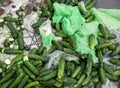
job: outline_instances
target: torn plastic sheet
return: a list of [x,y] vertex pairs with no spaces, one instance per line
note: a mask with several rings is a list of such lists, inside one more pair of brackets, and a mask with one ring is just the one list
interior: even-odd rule
[[40,33],[42,37],[42,40],[43,46],[47,47],[45,46],[51,46],[52,45],[52,41],[54,37],[54,33],[53,35],[52,30],[51,22],[52,21],[48,20],[44,22],[39,28]]
[[62,56],[68,61],[78,60],[79,58],[73,55],[69,54],[66,53],[58,50],[55,50],[54,52],[48,55],[47,56],[47,57],[49,60],[45,67],[47,69],[53,68],[57,66],[59,62],[59,61]]
[[62,4],[55,3],[53,4],[54,8],[55,12],[54,11],[53,22],[56,23],[61,22],[62,24],[62,28],[65,33],[69,35],[71,35],[78,31],[79,31],[79,30],[81,26],[81,24],[85,22],[85,20],[80,13],[78,7],[76,6],[73,7],[73,6]]

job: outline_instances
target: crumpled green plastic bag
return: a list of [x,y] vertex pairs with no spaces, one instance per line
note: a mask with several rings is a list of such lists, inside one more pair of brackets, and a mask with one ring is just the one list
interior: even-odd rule
[[54,7],[55,13],[54,11],[53,22],[55,23],[62,22],[62,28],[65,33],[69,35],[71,35],[75,33],[77,30],[78,32],[81,26],[81,24],[85,22],[85,20],[81,15],[77,6],[73,6],[75,7],[63,4],[54,3],[53,5]]
[[75,35],[74,35],[76,47],[75,46],[76,51],[81,52],[81,54],[88,53],[92,55],[93,61],[94,63],[98,62],[98,59],[95,54],[95,50],[90,49],[89,46],[89,36],[92,34],[94,34],[96,38],[95,41],[95,45],[99,44],[98,43],[97,40],[97,36],[99,29],[98,31],[98,26],[99,22],[95,21],[94,21],[90,23],[84,23],[81,28],[79,32],[75,33]]
[[39,30],[42,37],[42,42],[44,47],[45,46],[46,47],[47,46],[51,46],[52,45],[52,41],[54,37],[54,34],[52,32],[51,22],[52,21],[48,20],[46,21],[40,26]]
[[[105,11],[103,8],[102,10],[97,10],[96,8],[92,8],[93,13],[95,16],[98,22],[105,24],[109,29],[120,29],[120,20],[119,20],[120,19],[120,14],[117,14],[117,12],[116,11],[120,12],[120,10],[116,10],[116,11],[114,10],[114,14],[112,15],[112,13],[111,14],[109,14],[110,12],[108,13],[108,11]],[[116,13],[115,13],[116,12]]]
[[98,11],[102,12],[110,16],[115,18],[116,19],[120,21],[120,9],[107,9],[99,8]]

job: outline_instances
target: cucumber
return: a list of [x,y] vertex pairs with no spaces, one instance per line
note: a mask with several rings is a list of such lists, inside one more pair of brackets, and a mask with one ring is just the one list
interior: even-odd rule
[[85,20],[86,19],[92,15],[92,11],[90,10],[88,10],[84,15]]
[[52,42],[53,46],[54,46],[59,50],[63,50],[63,49],[59,42],[54,40]]
[[35,66],[33,65],[28,61],[24,61],[25,66],[29,69],[30,69],[30,71],[34,73],[36,75],[38,75],[39,72],[38,71],[36,68],[37,67],[33,67]]
[[120,46],[119,44],[113,52],[112,51],[112,56],[119,54],[120,54]]
[[54,33],[56,34],[55,35],[59,37],[67,37],[67,35],[62,31],[58,31]]
[[12,23],[8,23],[6,24],[10,31],[12,36],[13,36],[14,39],[17,39],[18,37],[18,33],[16,29],[15,28]]
[[114,75],[118,77],[120,76],[120,69],[115,69],[114,71]]
[[109,60],[109,62],[115,65],[116,65],[120,66],[120,59],[118,58],[111,58],[113,59]]
[[42,64],[42,61],[35,61],[32,63],[35,67],[38,66],[42,66],[43,62]]
[[39,21],[33,24],[32,23],[32,28],[37,29],[35,28],[39,28],[42,24],[42,23],[46,21],[46,19],[43,19]]
[[45,75],[40,78],[40,80],[45,81],[49,80],[57,76],[57,71],[55,69],[52,73]]
[[11,79],[15,73],[15,71],[13,70],[11,71],[9,72],[11,73],[7,73],[0,81],[1,85],[2,84]]
[[48,70],[43,71],[39,74],[42,76],[44,76],[52,73],[54,70],[50,69]]
[[97,2],[97,0],[92,0],[92,2],[87,5],[85,5],[86,9],[89,10],[93,7],[94,7]]
[[65,65],[66,69],[65,67],[66,75],[69,76],[70,76],[71,73],[70,68],[70,62],[66,62],[66,67]]
[[92,71],[91,74],[92,77],[97,75],[99,73],[96,71]]
[[115,39],[116,37],[116,35],[112,33],[108,33],[108,39]]
[[89,54],[88,53],[87,63],[84,73],[88,74],[86,75],[89,76],[92,70],[92,56]]
[[16,88],[18,85],[22,80],[24,76],[24,73],[20,73],[18,77],[14,80],[8,88]]
[[20,50],[23,50],[24,48],[24,42],[23,33],[20,29],[18,32],[18,45]]
[[25,75],[21,81],[17,88],[23,88],[25,85],[29,77],[30,76]]
[[86,11],[84,9],[81,3],[82,2],[78,2],[78,6],[80,13],[85,14]]
[[45,62],[48,61],[47,58],[46,58],[43,56],[38,55],[34,54],[28,54],[28,57],[33,59],[38,60]]
[[92,22],[94,20],[95,16],[95,15],[92,14],[92,15],[87,18],[85,22],[88,23]]
[[88,84],[91,78],[91,76],[90,76],[86,78],[82,81],[82,86],[84,86]]
[[92,1],[93,0],[85,0],[85,6],[89,5]]
[[73,78],[75,78],[77,76],[81,69],[81,66],[78,66],[73,72],[71,76]]
[[40,45],[37,51],[37,54],[40,55],[44,52],[42,51],[46,48],[42,45]]
[[18,55],[14,58],[11,60],[11,64],[13,64],[17,63],[17,62],[22,60],[24,56],[24,54],[20,54]]
[[7,16],[9,17],[4,17],[4,19],[3,17],[4,21],[9,22],[18,22],[20,20],[18,18],[14,18]]
[[34,79],[35,77],[35,76],[29,69],[22,65],[23,66],[21,66],[23,70],[30,78]]
[[47,53],[49,54],[53,52],[54,50],[55,52],[55,47],[53,46],[51,46]]
[[103,64],[103,68],[105,71],[113,76],[114,76],[114,72],[113,71],[109,66],[108,64],[104,63]]
[[109,49],[113,51],[116,49],[116,46],[112,44],[113,45],[108,46]]
[[85,79],[86,75],[84,74],[83,73],[77,82],[74,86],[76,88],[78,88],[84,79]]
[[91,34],[89,38],[89,45],[90,49],[94,49],[95,45],[95,38],[94,34]]
[[32,48],[29,52],[29,54],[36,54],[37,50],[37,48]]
[[96,45],[96,49],[99,50],[97,49],[102,49],[107,47],[113,44],[111,42],[107,42],[105,43]]
[[93,83],[97,83],[99,80],[98,76],[95,76],[91,78],[91,79]]
[[110,80],[113,81],[117,81],[118,79],[118,77],[112,75],[107,73],[105,73],[106,77]]
[[40,85],[39,84],[39,82],[37,81],[33,81],[35,82],[32,82],[26,85],[24,88],[30,88],[36,86]]
[[10,45],[10,41],[7,39],[5,39],[4,42],[4,47],[9,47]]
[[67,48],[73,49],[73,48],[68,42],[62,41],[59,43],[63,44],[61,45]]
[[104,70],[101,66],[99,70],[100,79],[103,84],[107,84],[105,83],[107,82]]
[[8,88],[9,85],[13,82],[14,78],[11,79],[6,82],[7,83],[2,84],[1,88]]
[[56,82],[56,80],[52,79],[51,80],[45,81],[40,81],[40,84],[50,87],[50,86],[54,86]]
[[56,31],[60,31],[61,30],[60,23],[56,23],[55,27],[56,25],[55,29],[56,27]]
[[106,39],[108,39],[108,35],[109,37],[107,29],[104,25],[100,24],[99,23],[98,27],[100,31],[101,32],[103,37]]
[[96,83],[94,88],[102,88],[102,84],[100,80],[99,82]]
[[62,77],[62,82],[69,84],[74,84],[78,81],[76,79],[69,77],[64,77],[63,79]]
[[82,62],[81,65],[81,70],[76,78],[77,79],[79,79],[83,72],[84,72],[85,66],[85,62]]
[[57,72],[58,79],[62,79],[63,75],[64,75],[65,67],[65,59],[63,57],[59,60],[58,69],[58,74]]
[[76,52],[69,48],[63,48],[63,51],[70,54],[76,54]]
[[4,53],[7,54],[22,54],[23,52],[23,51],[15,49],[4,49]]
[[3,67],[1,68],[8,66],[4,63],[6,62],[3,62],[1,59],[0,62],[0,68]]

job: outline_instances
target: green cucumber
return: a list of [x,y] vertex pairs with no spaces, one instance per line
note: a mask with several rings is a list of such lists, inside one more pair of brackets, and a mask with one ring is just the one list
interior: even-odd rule
[[4,49],[4,53],[7,54],[22,54],[23,52],[23,51],[16,49]]
[[9,85],[13,82],[14,78],[13,78],[9,80],[3,84],[2,84],[1,88],[8,88]]
[[30,76],[25,75],[21,81],[17,88],[23,88],[25,85],[29,77]]
[[88,23],[92,22],[94,20],[95,16],[95,15],[92,14],[92,15],[87,18],[85,22]]
[[41,77],[40,80],[45,81],[49,80],[57,76],[57,71],[56,70],[52,70],[54,71],[50,73]]
[[14,39],[18,38],[18,33],[16,29],[15,28],[12,23],[8,23],[6,24],[10,31],[12,36],[14,37],[12,38],[16,38]]
[[108,35],[109,37],[107,29],[103,24],[99,24],[98,27],[100,31],[101,32],[103,37],[106,39],[108,39]]
[[105,43],[96,45],[96,49],[99,50],[97,49],[102,49],[107,47],[113,44],[111,42],[107,42]]
[[31,58],[36,60],[40,60],[44,62],[46,62],[48,59],[43,56],[38,55],[34,54],[28,54],[28,58]]
[[89,45],[90,49],[94,49],[95,45],[95,38],[94,34],[91,34],[89,38]]
[[84,74],[83,73],[77,82],[74,86],[76,88],[78,88],[85,78],[87,76]]
[[62,79],[63,75],[64,75],[65,67],[65,59],[63,57],[59,60],[58,69],[58,74],[57,72],[58,79]]
[[33,81],[35,82],[32,82],[26,85],[24,88],[29,88],[33,87],[40,84],[39,83],[38,81]]
[[95,6],[95,5],[97,2],[97,0],[92,0],[92,2],[87,5],[85,5],[86,9],[88,10]]
[[91,78],[91,76],[90,76],[86,78],[82,81],[82,86],[84,86],[88,84]]
[[86,19],[92,15],[92,11],[90,10],[88,10],[84,15],[85,20]]
[[17,62],[22,60],[24,56],[24,54],[20,54],[18,55],[14,58],[11,60],[11,64],[16,64]]
[[110,80],[113,81],[117,81],[118,79],[118,77],[112,75],[107,73],[105,73],[106,77]]
[[8,88],[16,88],[22,80],[24,76],[24,73],[20,73],[18,76],[11,84]]
[[93,64],[92,60],[92,56],[89,54],[88,53],[87,63],[84,73],[88,74],[86,75],[89,76],[92,70],[92,62]]
[[32,48],[29,52],[29,54],[36,54],[37,50],[37,48]]
[[69,77],[63,77],[62,80],[62,82],[69,84],[74,84],[78,81],[76,79]]
[[9,22],[18,22],[20,20],[18,18],[14,18],[7,16],[9,17],[4,17],[4,19],[3,17],[4,21]]
[[75,78],[77,76],[81,69],[81,66],[78,66],[73,72],[71,76],[73,78]]
[[35,65],[33,65],[28,61],[24,61],[25,66],[29,69],[30,69],[30,71],[34,73],[35,75],[39,75],[37,74],[39,73],[36,67],[33,66]]
[[11,71],[4,76],[0,81],[1,85],[2,84],[7,81],[9,80],[14,76],[15,72],[13,69],[12,71]]
[[20,29],[18,32],[18,45],[20,50],[23,50],[24,48],[24,42],[23,33]]
[[99,72],[100,78],[102,83],[105,84],[106,84],[107,81],[106,78],[104,70],[102,67],[100,67]]
[[34,79],[35,77],[35,75],[26,67],[22,65],[23,66],[21,66],[23,70],[30,78]]

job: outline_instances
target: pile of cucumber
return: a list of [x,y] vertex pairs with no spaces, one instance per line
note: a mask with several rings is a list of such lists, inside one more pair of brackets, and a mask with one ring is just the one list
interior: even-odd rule
[[[58,41],[54,40],[52,41],[52,45],[49,50],[41,44],[38,48],[35,48],[29,49],[25,46],[23,34],[24,26],[23,22],[24,18],[24,6],[21,6],[19,10],[15,11],[19,18],[13,18],[11,14],[9,14],[5,17],[3,18],[3,22],[8,28],[10,32],[11,33],[10,38],[6,38],[4,42],[4,47],[0,47],[0,52],[5,54],[16,55],[16,57],[12,59],[10,64],[9,65],[4,62],[0,59],[0,88],[62,88],[66,87],[71,88],[102,88],[102,85],[105,85],[108,79],[114,82],[119,85],[120,83],[120,69],[116,69],[112,67],[115,65],[119,67],[120,65],[120,43],[112,43],[111,40],[113,40],[117,37],[114,34],[110,33],[105,25],[101,24],[100,23],[98,27],[99,31],[97,41],[98,39],[98,43],[99,44],[95,45],[95,35],[93,34],[90,35],[88,40],[89,42],[89,48],[94,50],[96,51],[96,55],[99,59],[98,63],[93,63],[91,54],[81,54],[80,52],[76,52],[75,49],[75,41],[73,36],[71,35],[69,36],[64,33],[61,28],[61,23],[51,24],[56,31],[54,35],[62,38],[62,40]],[[60,0],[57,2],[68,4],[73,6],[78,5],[78,7],[83,16],[86,20],[87,23],[93,21],[94,19],[94,15],[93,15],[91,10],[90,10],[95,4],[97,0],[86,0],[85,3],[85,8],[88,10],[84,10],[82,5],[79,1],[81,0]],[[36,30],[35,32],[38,33],[38,30],[39,26],[47,19],[52,19],[53,13],[54,12],[52,4],[58,0],[46,0],[47,6],[40,4],[39,7],[43,13],[39,14],[38,15],[38,19],[39,18],[37,22],[31,25],[32,28]],[[64,55],[62,55],[59,61],[58,66],[50,69],[46,69],[45,66],[47,64],[48,60],[47,55],[50,54],[56,50],[60,50],[66,53],[71,54],[77,56],[80,60],[68,61],[64,59]],[[108,52],[109,52],[109,56],[110,58],[109,63],[103,62],[103,59],[104,55]],[[38,10],[35,6],[33,9],[34,12],[38,11]],[[26,54],[25,52],[27,49],[28,53]],[[17,48],[13,46],[18,46]]]

